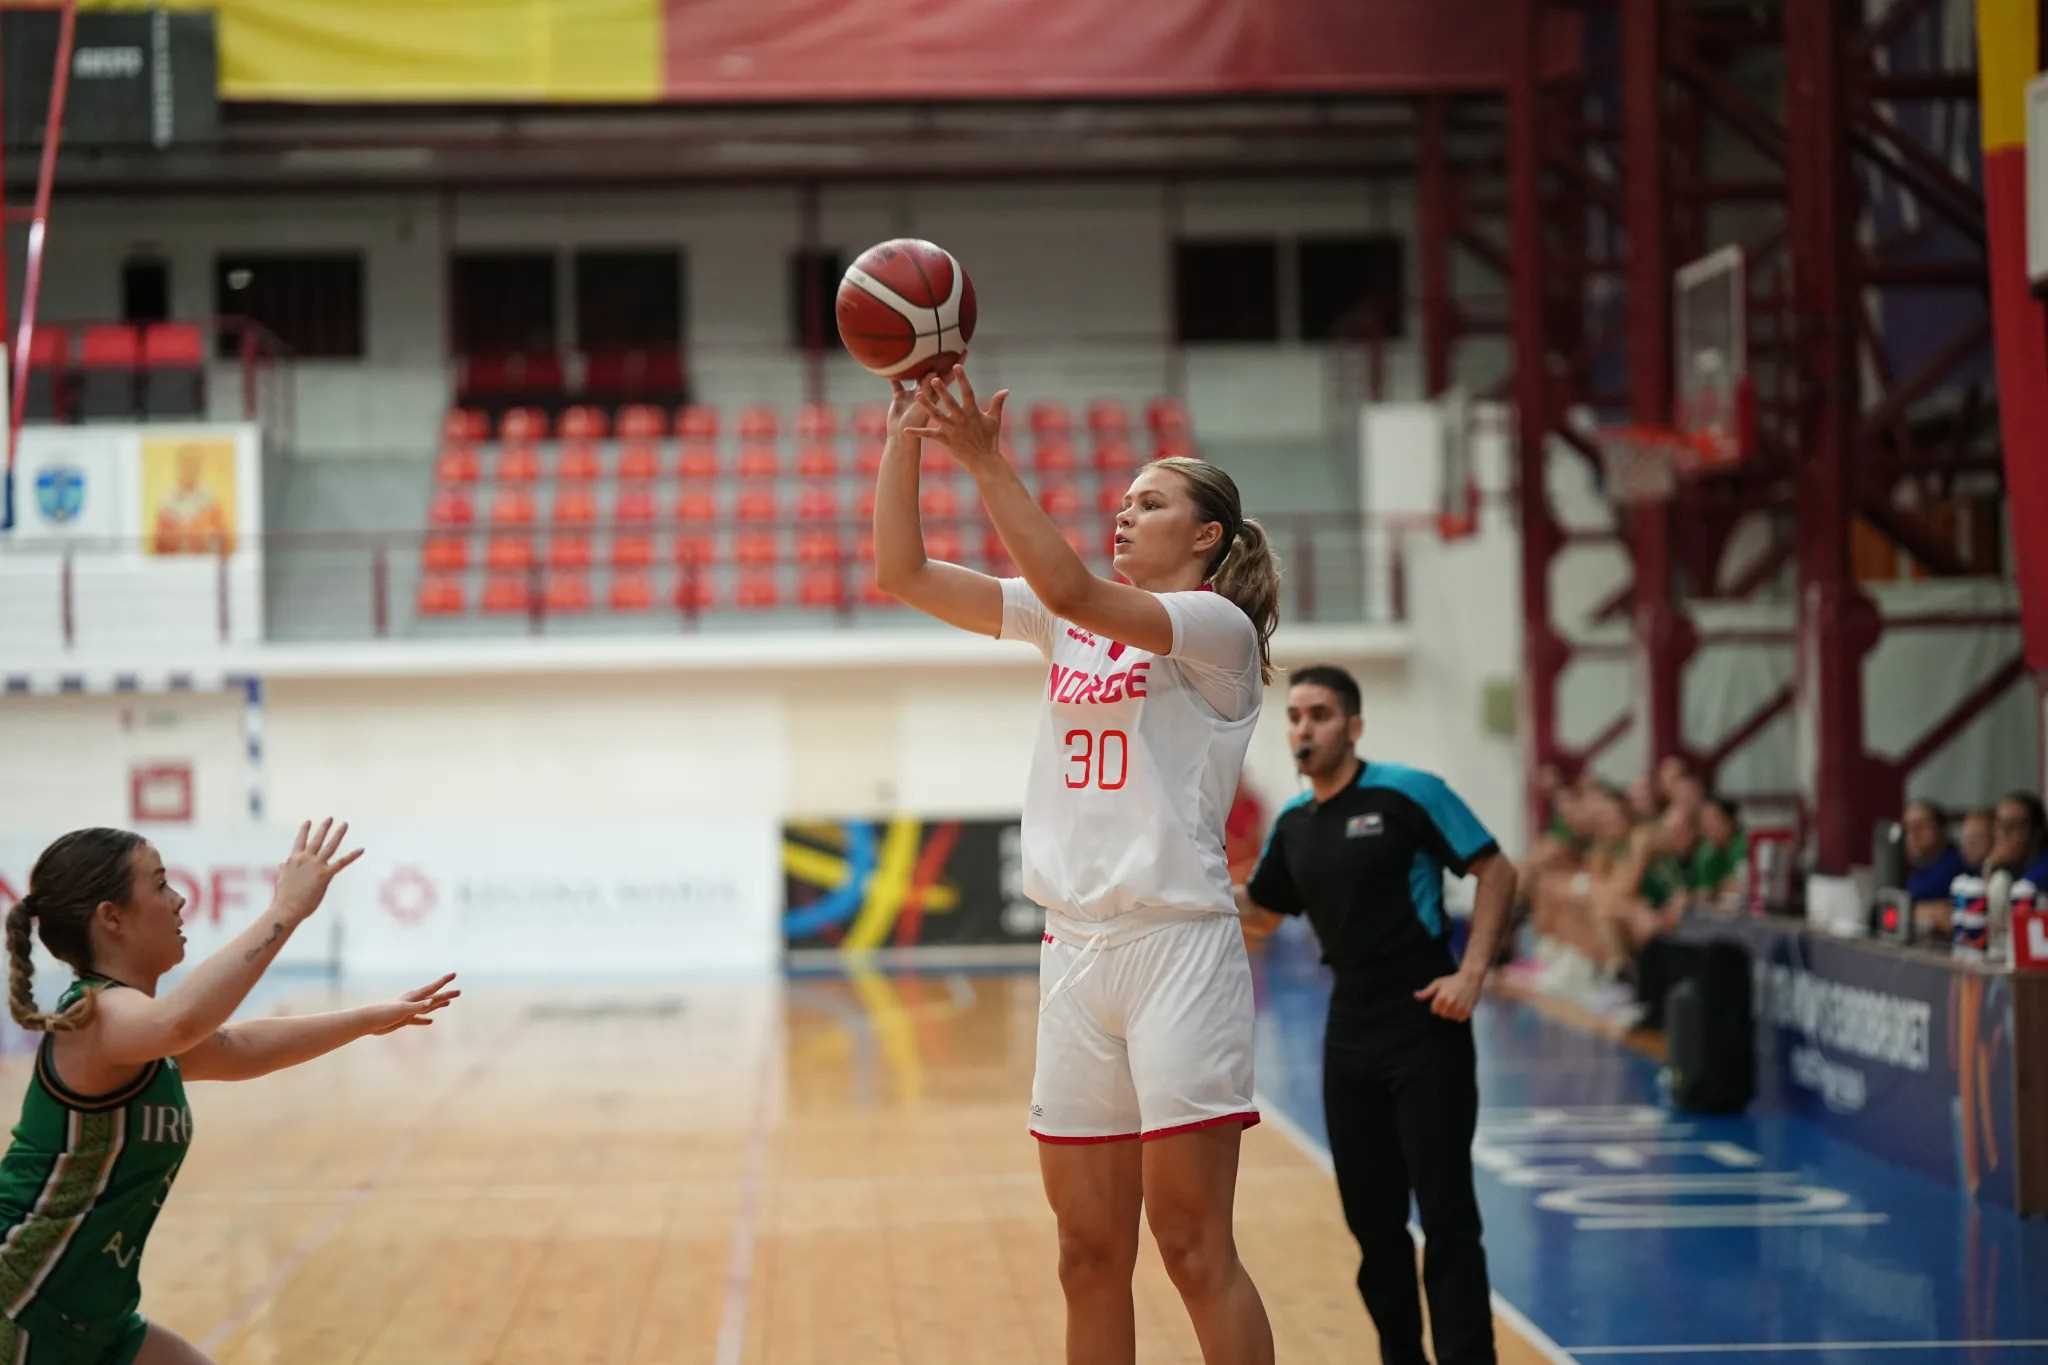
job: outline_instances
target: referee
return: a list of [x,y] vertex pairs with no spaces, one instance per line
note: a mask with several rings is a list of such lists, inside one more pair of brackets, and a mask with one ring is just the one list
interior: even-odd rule
[[[1344,669],[1320,664],[1292,673],[1286,713],[1291,750],[1312,786],[1279,813],[1253,877],[1236,891],[1245,916],[1307,913],[1335,979],[1325,1038],[1323,1089],[1329,1143],[1345,1218],[1363,1253],[1356,1283],[1380,1338],[1384,1365],[1426,1365],[1414,1249],[1407,1227],[1412,1190],[1425,1237],[1423,1278],[1439,1365],[1495,1361],[1490,1293],[1471,1163],[1478,1102],[1475,1053],[1469,1019],[1500,938],[1516,883],[1514,867],[1463,802],[1434,774],[1355,756],[1363,726],[1359,685]],[[1461,966],[1450,955],[1442,894],[1443,870],[1480,878],[1468,945]]]

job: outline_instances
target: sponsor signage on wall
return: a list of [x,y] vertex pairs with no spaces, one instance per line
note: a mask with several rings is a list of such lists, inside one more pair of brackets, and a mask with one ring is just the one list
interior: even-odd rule
[[[373,974],[527,972],[572,978],[582,974],[759,970],[776,964],[775,826],[766,819],[696,820],[671,826],[621,827],[571,833],[555,830],[387,830],[361,825],[348,838],[369,851],[337,879],[323,907],[292,936],[279,962]],[[164,859],[171,884],[186,898],[187,963],[218,950],[264,911],[295,830],[253,828],[232,831],[180,830],[150,835]],[[0,836],[0,909],[18,899],[46,837]]]
[[783,828],[783,940],[791,951],[821,950],[857,953],[886,950],[979,949],[1038,944],[1043,928],[1043,910],[1022,896],[1018,820],[950,820],[897,816],[888,819],[792,822]]

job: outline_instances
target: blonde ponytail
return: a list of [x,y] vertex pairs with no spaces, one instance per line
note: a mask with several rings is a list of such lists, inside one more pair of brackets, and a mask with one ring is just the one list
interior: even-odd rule
[[1272,683],[1270,639],[1277,625],[1281,567],[1262,524],[1250,518],[1241,523],[1229,549],[1211,579],[1215,591],[1238,606],[1252,622],[1258,635],[1263,683]]
[[1272,683],[1270,639],[1277,625],[1281,568],[1264,528],[1256,521],[1243,517],[1240,496],[1234,481],[1220,467],[1191,457],[1166,457],[1149,462],[1148,466],[1169,469],[1187,481],[1201,522],[1213,521],[1223,526],[1222,554],[1210,567],[1205,578],[1217,593],[1241,608],[1257,631],[1263,683]]

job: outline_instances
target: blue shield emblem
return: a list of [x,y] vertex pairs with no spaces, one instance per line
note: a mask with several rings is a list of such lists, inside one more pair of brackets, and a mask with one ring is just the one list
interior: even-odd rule
[[51,465],[39,471],[35,480],[37,504],[44,518],[51,522],[61,524],[76,521],[82,510],[85,492],[85,476],[82,470],[71,466]]

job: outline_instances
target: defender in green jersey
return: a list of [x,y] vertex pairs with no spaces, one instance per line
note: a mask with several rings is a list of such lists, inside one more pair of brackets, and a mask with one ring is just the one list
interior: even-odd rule
[[[23,1027],[45,1032],[12,1141],[0,1163],[0,1364],[29,1365],[206,1365],[208,1358],[178,1335],[139,1316],[141,1251],[193,1137],[184,1081],[246,1079],[314,1058],[357,1038],[419,1023],[457,997],[448,976],[388,1003],[327,1014],[225,1023],[297,926],[317,909],[333,876],[361,854],[336,857],[348,826],[327,821],[315,836],[307,823],[279,872],[273,902],[251,927],[160,995],[157,981],[184,958],[183,899],[168,883],[160,855],[138,835],[108,828],[74,831],[51,844],[36,861],[26,895],[6,913],[10,1012]],[[79,974],[52,1014],[38,1013],[33,996],[32,926],[52,954]]]

